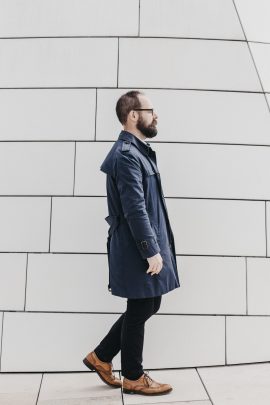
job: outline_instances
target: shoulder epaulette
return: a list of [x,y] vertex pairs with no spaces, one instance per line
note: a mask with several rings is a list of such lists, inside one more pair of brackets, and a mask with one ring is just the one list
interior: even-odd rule
[[129,151],[131,146],[131,141],[125,140],[124,139],[122,146],[122,152]]

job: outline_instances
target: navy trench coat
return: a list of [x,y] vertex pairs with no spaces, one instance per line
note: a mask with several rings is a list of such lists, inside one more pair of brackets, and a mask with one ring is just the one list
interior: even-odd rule
[[[152,297],[164,294],[180,286],[176,258],[174,238],[169,219],[161,184],[160,174],[157,166],[156,155],[149,143],[143,142],[130,132],[122,130],[117,140],[114,144],[100,167],[101,171],[107,174],[106,181],[108,211],[109,215],[105,219],[110,226],[108,230],[107,247],[109,274],[109,280],[108,289],[112,295],[128,298],[143,298]],[[145,273],[149,267],[147,259],[159,252],[162,257],[164,265],[158,274]]]

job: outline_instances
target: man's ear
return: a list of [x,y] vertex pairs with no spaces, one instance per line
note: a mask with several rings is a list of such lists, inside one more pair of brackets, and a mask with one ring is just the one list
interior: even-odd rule
[[129,113],[129,118],[134,122],[136,119],[136,114],[134,110],[131,110]]

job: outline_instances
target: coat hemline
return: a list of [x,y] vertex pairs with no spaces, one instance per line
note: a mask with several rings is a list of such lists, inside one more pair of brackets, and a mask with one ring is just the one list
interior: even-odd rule
[[111,295],[116,296],[121,298],[132,299],[136,299],[151,298],[162,295],[164,295],[176,289],[181,287],[181,283],[173,288],[167,291],[162,292],[159,294],[143,296],[139,296],[133,297],[135,296],[130,297],[124,296],[117,293],[110,292]]

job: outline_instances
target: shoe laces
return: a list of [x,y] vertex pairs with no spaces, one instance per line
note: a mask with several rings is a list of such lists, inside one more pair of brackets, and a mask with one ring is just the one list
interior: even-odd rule
[[144,378],[148,385],[149,387],[153,381],[154,380],[150,377],[148,372],[144,372]]

